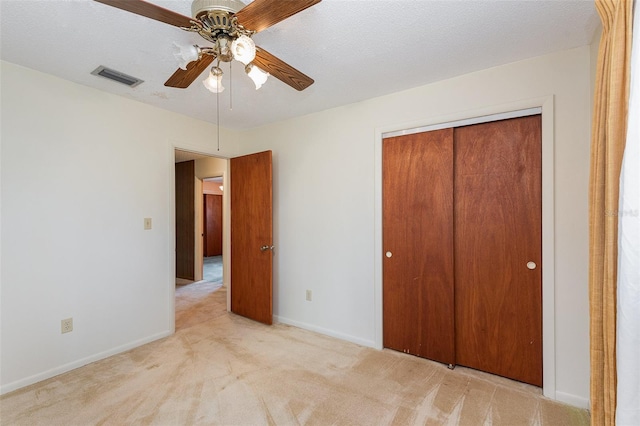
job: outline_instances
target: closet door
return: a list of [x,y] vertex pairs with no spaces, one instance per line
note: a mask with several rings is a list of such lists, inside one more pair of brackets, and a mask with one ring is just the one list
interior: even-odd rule
[[436,131],[383,139],[383,343],[385,347],[450,364],[455,364],[454,332],[453,233],[453,128]]
[[175,163],[175,194],[176,258],[176,277],[191,280],[195,280],[195,200],[194,196],[195,190],[195,161],[190,161]]
[[542,382],[541,234],[541,115],[455,128],[455,284],[456,360],[459,364],[540,386]]
[[222,196],[214,194],[204,194],[204,255],[205,257],[222,255]]

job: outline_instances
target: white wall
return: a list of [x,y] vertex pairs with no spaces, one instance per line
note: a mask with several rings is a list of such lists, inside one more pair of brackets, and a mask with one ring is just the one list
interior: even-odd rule
[[[222,131],[222,150],[217,152],[210,136],[216,134],[215,126],[170,112],[95,90],[8,63],[1,62],[2,105],[1,156],[1,248],[2,268],[0,276],[1,326],[1,392],[6,392],[171,333],[174,329],[173,305],[174,289],[174,147],[212,154],[233,155],[236,144],[232,132]],[[60,319],[74,317],[74,331],[63,336],[60,332]],[[153,230],[143,231],[143,217],[153,218]]]
[[[555,176],[555,259],[555,324],[549,324],[555,331],[555,391],[553,397],[580,406],[587,406],[589,394],[588,285],[588,187],[590,128],[590,47],[575,49],[502,66],[382,97],[243,132],[243,153],[272,149],[274,157],[274,242],[276,246],[274,286],[274,312],[279,320],[371,346],[379,345],[379,307],[376,303],[381,283],[376,245],[380,239],[380,209],[376,194],[380,177],[378,158],[380,129],[400,128],[436,122],[447,117],[473,116],[480,111],[542,98],[552,99]],[[313,290],[313,302],[305,301],[305,289]]]

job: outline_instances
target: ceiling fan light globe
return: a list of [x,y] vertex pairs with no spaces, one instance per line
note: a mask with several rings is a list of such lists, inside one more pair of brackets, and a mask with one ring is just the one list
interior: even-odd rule
[[249,64],[255,58],[256,50],[255,44],[251,38],[245,35],[241,35],[232,42],[231,49],[234,58],[245,65]]
[[245,67],[245,71],[252,80],[256,86],[256,90],[260,89],[263,84],[265,83],[268,78],[269,74],[256,66],[252,64],[250,64]]
[[203,81],[203,85],[210,91],[213,93],[219,93],[223,92],[225,88],[222,85],[222,71],[218,68],[214,67],[209,74],[208,78]]
[[174,56],[179,62],[179,67],[184,70],[186,70],[189,63],[194,61],[198,59],[200,55],[200,50],[197,46],[193,45],[186,46],[182,46],[174,42],[174,46],[178,49]]

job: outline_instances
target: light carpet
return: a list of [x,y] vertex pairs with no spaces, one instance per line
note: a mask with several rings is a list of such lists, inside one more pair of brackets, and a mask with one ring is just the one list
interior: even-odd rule
[[389,350],[379,351],[282,324],[267,326],[225,312],[226,292],[224,288],[208,294],[215,306],[214,317],[198,323],[183,323],[174,335],[5,395],[0,400],[2,425],[404,425],[589,425],[588,411],[558,403],[542,397],[537,388],[460,367],[452,371],[440,364]]
[[210,320],[222,315],[227,315],[226,306],[226,297],[223,304],[219,300],[222,294],[215,294],[222,286],[222,282],[215,282],[202,281],[184,285],[176,286],[175,295],[175,320],[176,332],[188,327]]

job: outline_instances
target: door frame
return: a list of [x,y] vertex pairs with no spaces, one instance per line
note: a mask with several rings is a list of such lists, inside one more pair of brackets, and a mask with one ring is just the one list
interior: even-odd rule
[[375,347],[379,349],[383,349],[382,252],[382,142],[384,137],[406,134],[517,117],[534,114],[531,109],[539,109],[536,113],[542,113],[542,264],[542,293],[543,395],[556,400],[555,335],[555,235],[554,204],[554,96],[549,96],[524,100],[439,116],[426,118],[420,121],[386,126],[375,129],[374,148],[374,284]]

